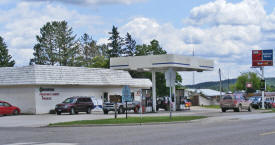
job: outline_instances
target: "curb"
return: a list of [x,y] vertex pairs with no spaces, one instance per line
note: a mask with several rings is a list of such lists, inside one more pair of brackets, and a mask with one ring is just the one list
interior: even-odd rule
[[79,125],[57,125],[51,126],[47,125],[49,126],[43,126],[46,128],[64,127],[101,127],[116,126],[140,126],[144,125],[142,126],[149,125],[155,125],[170,124],[176,124],[187,123],[191,123],[197,121],[199,121],[205,119],[204,117],[203,119],[199,119],[188,121],[182,121],[166,122],[159,122],[153,123],[155,122],[149,123],[137,123],[121,124],[95,124]]

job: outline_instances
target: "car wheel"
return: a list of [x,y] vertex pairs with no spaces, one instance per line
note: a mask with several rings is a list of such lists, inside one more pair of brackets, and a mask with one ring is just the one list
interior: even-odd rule
[[135,107],[134,112],[137,113],[139,112],[139,107]]
[[70,111],[70,115],[74,115],[76,113],[74,108],[71,108]]
[[242,110],[242,106],[240,104],[237,110],[237,112],[241,112]]
[[19,113],[19,111],[18,110],[14,110],[13,113],[13,115],[18,115]]
[[167,105],[165,108],[165,111],[169,111],[170,109],[169,105],[168,107]]
[[108,114],[108,110],[104,110],[104,112],[103,110],[104,114]]
[[88,108],[86,113],[89,114],[91,114],[91,108],[90,107]]
[[222,112],[226,112],[226,108],[222,108]]
[[57,111],[56,113],[57,115],[61,115],[61,112]]
[[119,107],[118,112],[118,114],[122,114],[123,112],[123,107]]
[[250,105],[248,108],[249,113],[250,112],[252,112],[252,107]]

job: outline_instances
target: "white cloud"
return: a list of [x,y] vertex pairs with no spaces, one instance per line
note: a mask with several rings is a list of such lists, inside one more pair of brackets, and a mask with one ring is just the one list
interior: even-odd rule
[[1,0],[0,2],[0,6],[1,5],[7,4],[11,2],[10,0]]
[[[254,71],[250,69],[251,63],[251,49],[273,49],[275,37],[275,11],[268,16],[265,11],[261,0],[244,0],[238,3],[229,3],[224,0],[217,0],[212,2],[196,7],[191,10],[190,17],[184,20],[185,26],[179,29],[168,23],[164,24],[159,23],[155,20],[143,17],[134,18],[126,24],[122,26],[122,32],[124,33],[129,32],[136,38],[143,43],[148,43],[153,39],[159,40],[163,48],[170,53],[185,55],[192,55],[193,47],[195,50],[195,55],[215,60],[215,70],[212,72],[197,73],[197,82],[214,80],[218,80],[218,68],[221,68],[225,73],[229,72],[230,78],[237,77],[241,72]],[[192,84],[192,73],[183,73],[184,84]],[[272,67],[267,67],[267,76],[271,76],[275,77],[275,75],[271,73]]]
[[[139,42],[149,44],[151,40],[156,39],[160,42],[161,46],[170,53],[185,55],[192,55],[193,48],[195,51],[195,55],[198,56],[215,60],[215,71],[209,72],[197,73],[196,82],[208,81],[213,80],[218,80],[218,75],[217,71],[220,67],[225,74],[230,73],[230,78],[237,77],[242,72],[251,70],[251,49],[269,49],[274,47],[275,33],[275,11],[269,15],[265,13],[262,0],[244,0],[238,3],[230,3],[223,0],[217,0],[191,9],[190,16],[184,20],[185,24],[182,28],[177,28],[170,23],[160,23],[154,19],[143,17],[136,17],[132,19],[127,23],[118,27],[122,37],[128,32]],[[39,30],[46,22],[56,20],[64,20],[68,21],[70,26],[79,30],[83,29],[87,32],[100,32],[107,35],[107,30],[94,29],[97,26],[103,26],[104,24],[100,17],[86,14],[82,14],[76,10],[71,10],[63,6],[51,3],[39,3],[20,2],[13,8],[11,8],[7,11],[0,10],[0,26],[4,26],[0,30],[0,35],[4,37],[7,43],[11,53],[16,60],[17,65],[27,65],[32,55],[32,49],[35,42],[35,35],[39,34]],[[84,0],[76,2],[88,5],[89,4],[130,4],[134,2],[139,2],[139,0],[129,1],[131,0],[111,0],[107,1],[101,0]],[[184,84],[192,84],[192,73],[183,73]],[[266,68],[267,76],[274,76],[272,72],[272,67]],[[108,38],[104,38],[98,39],[98,43],[104,43],[108,42]]]
[[191,10],[190,18],[186,21],[192,24],[203,25],[208,24],[221,25],[225,24],[226,25],[238,25],[259,24],[264,20],[266,16],[266,12],[265,11],[261,0],[243,0],[242,2],[235,4],[229,3],[225,1],[227,0],[217,0],[204,5],[197,7],[196,7]]
[[32,49],[36,41],[36,37],[39,33],[40,28],[47,22],[52,21],[57,21],[66,20],[71,27],[80,29],[82,28],[88,31],[85,32],[93,33],[95,26],[103,24],[101,18],[97,16],[80,14],[80,13],[74,10],[69,10],[66,8],[59,5],[46,4],[38,3],[34,3],[20,2],[14,7],[6,11],[0,11],[0,25],[4,26],[0,31],[0,35],[3,36],[13,57],[16,59],[16,65],[27,65],[33,53]]
[[56,2],[67,3],[71,4],[88,5],[100,5],[117,4],[126,4],[128,5],[133,3],[145,1],[146,0],[24,0],[27,1],[33,1],[38,2],[36,1],[41,1],[46,2],[44,1],[52,2]]

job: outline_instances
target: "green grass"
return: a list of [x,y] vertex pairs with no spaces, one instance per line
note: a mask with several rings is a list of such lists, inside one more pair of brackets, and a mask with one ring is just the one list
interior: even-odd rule
[[220,109],[220,106],[218,105],[206,105],[202,106],[202,107],[214,109]]
[[118,124],[130,124],[145,123],[149,123],[166,122],[185,121],[207,118],[208,117],[202,116],[175,116],[171,119],[167,116],[159,116],[157,117],[143,117],[141,121],[139,117],[128,117],[128,119],[124,118],[120,118],[114,119],[115,118],[110,119],[92,120],[73,121],[71,122],[64,122],[52,124],[49,124],[49,126],[64,126],[83,125],[99,125]]
[[269,109],[269,111],[265,112],[262,113],[275,113],[275,109]]

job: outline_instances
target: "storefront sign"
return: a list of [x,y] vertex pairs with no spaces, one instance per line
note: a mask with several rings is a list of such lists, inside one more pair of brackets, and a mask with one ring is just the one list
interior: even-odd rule
[[46,88],[40,87],[39,90],[40,91],[39,95],[41,96],[42,100],[52,100],[52,97],[55,96],[59,96],[60,94],[61,93],[52,92],[56,90],[53,88]]
[[58,96],[60,94],[58,93],[40,93],[41,96]]
[[41,96],[42,98],[42,100],[52,100],[52,97],[47,97]]
[[46,88],[40,87],[39,90],[40,92],[47,91],[55,91],[55,89],[53,88]]

